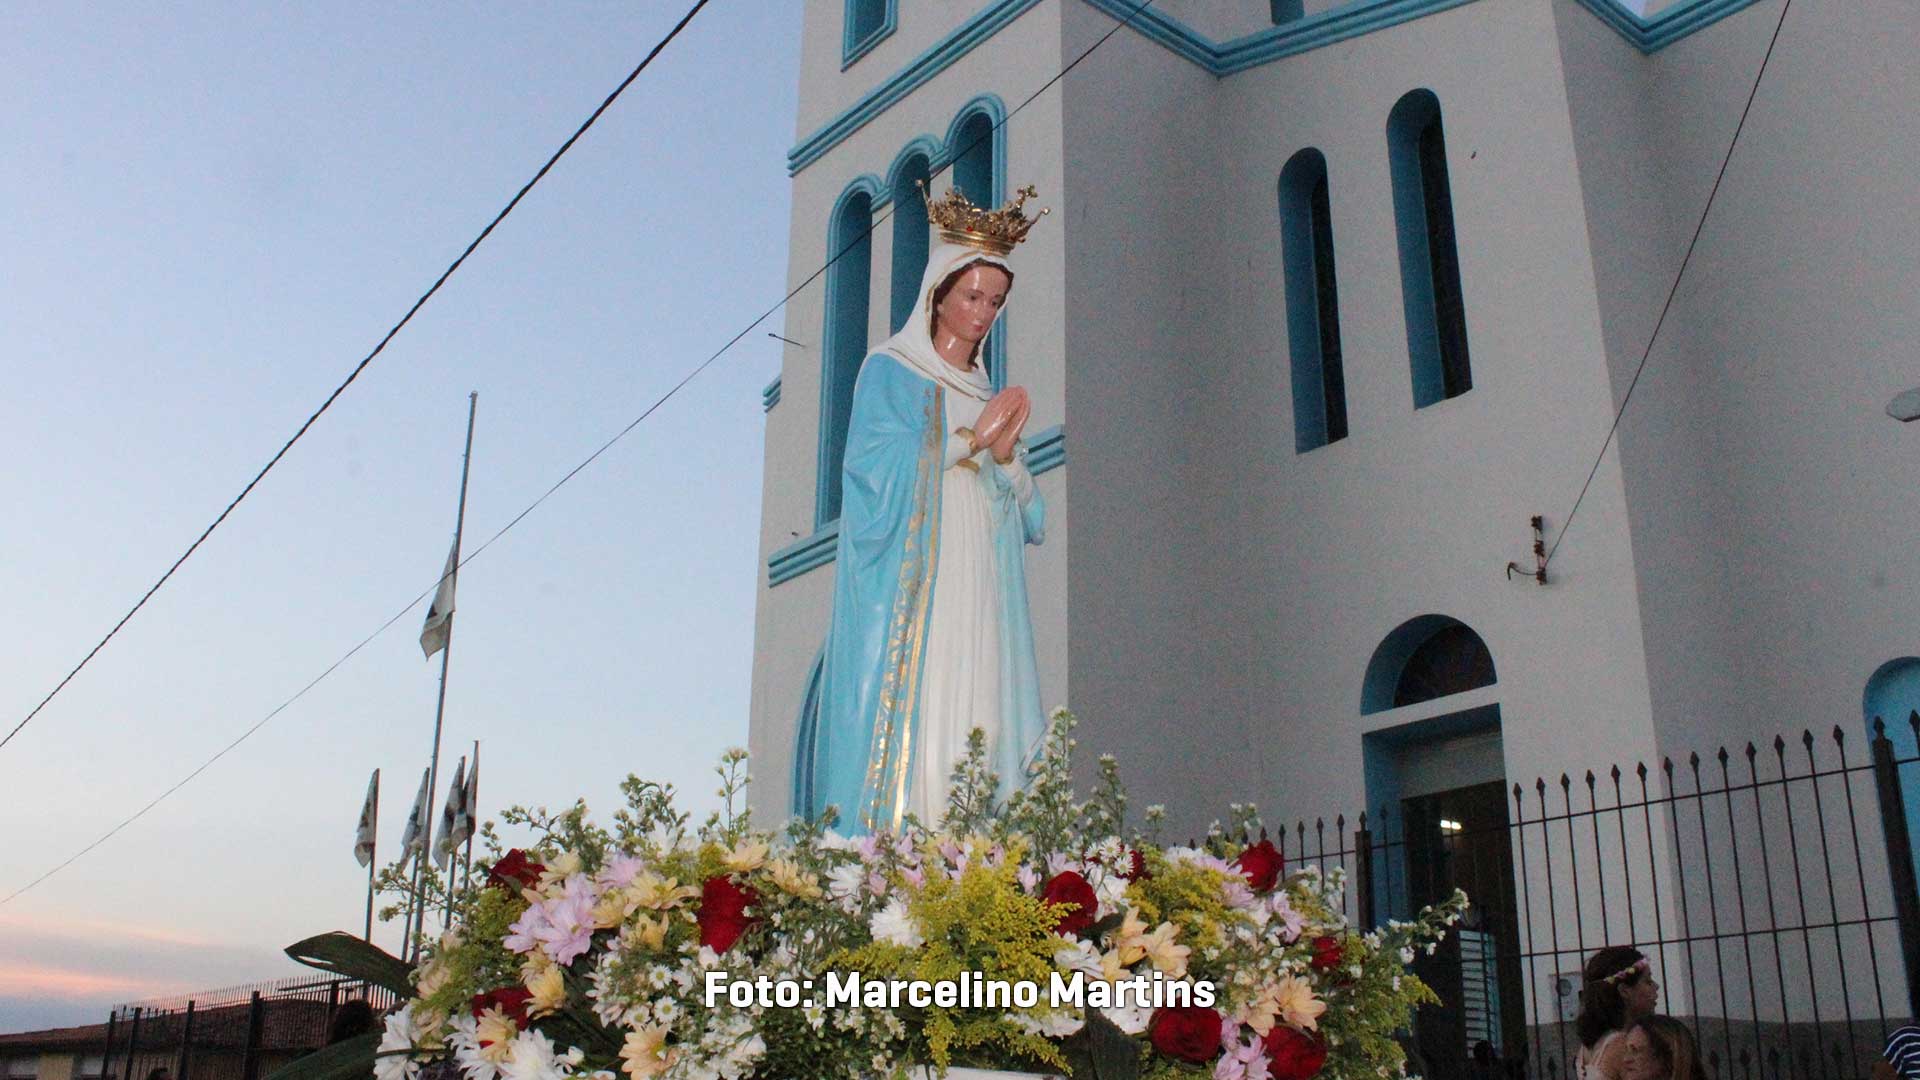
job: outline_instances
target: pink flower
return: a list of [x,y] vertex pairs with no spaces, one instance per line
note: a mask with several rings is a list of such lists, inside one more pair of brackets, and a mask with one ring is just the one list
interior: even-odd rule
[[541,942],[543,949],[556,963],[565,966],[590,949],[594,928],[592,910],[599,899],[599,893],[584,875],[576,874],[566,880],[561,897],[543,901],[545,925],[538,927],[534,934]]
[[1213,1074],[1214,1080],[1267,1080],[1271,1061],[1265,1052],[1264,1043],[1256,1038],[1244,1043],[1229,1041],[1222,1057],[1216,1064]]
[[1030,866],[1023,864],[1019,868],[1016,873],[1017,880],[1023,892],[1031,894],[1039,883],[1040,877],[1037,871]]
[[902,867],[901,873],[903,878],[915,889],[925,888],[925,872],[917,866]]
[[645,869],[645,861],[639,857],[626,854],[620,854],[615,856],[605,864],[596,877],[596,881],[603,887],[609,889],[627,886]]
[[1290,944],[1298,939],[1305,925],[1304,917],[1300,913],[1293,909],[1284,892],[1272,894],[1269,904],[1274,916],[1281,921],[1283,928],[1283,941]]

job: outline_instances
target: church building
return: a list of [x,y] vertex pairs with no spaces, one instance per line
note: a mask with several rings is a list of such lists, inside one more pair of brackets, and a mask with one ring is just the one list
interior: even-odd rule
[[[1489,857],[1446,878],[1474,883],[1492,915],[1457,945],[1485,968],[1453,1043],[1549,1056],[1583,952],[1609,940],[1648,942],[1671,1010],[1727,1037],[1724,1058],[1763,1051],[1784,1024],[1881,1022],[1911,1014],[1880,819],[1862,801],[1849,855],[1833,799],[1873,789],[1866,749],[1873,717],[1885,718],[1902,761],[1916,754],[1907,712],[1920,706],[1920,428],[1888,416],[1887,401],[1920,381],[1920,11],[1904,0],[1529,0],[804,0],[788,286],[828,269],[787,306],[781,373],[769,387],[751,724],[756,812],[779,818],[809,808],[808,714],[832,604],[841,453],[858,365],[911,312],[929,248],[918,180],[995,207],[1030,183],[1051,212],[1010,257],[1018,281],[986,351],[993,381],[1029,389],[1028,461],[1048,505],[1048,536],[1026,559],[1044,704],[1072,707],[1084,760],[1114,754],[1137,808],[1159,803],[1183,839],[1249,800],[1293,843],[1368,864],[1369,912],[1382,919],[1413,902],[1452,834],[1495,834]],[[1788,836],[1848,862],[1860,880],[1856,934],[1846,887],[1774,906]],[[1796,755],[1803,729],[1821,741],[1779,768],[1814,779],[1821,808],[1760,809],[1777,732]],[[1737,895],[1747,966],[1700,953],[1698,942],[1730,940]],[[1825,957],[1880,955],[1874,974],[1837,972]],[[1728,797],[1709,811],[1694,753]],[[1748,827],[1773,828],[1765,871]],[[1760,885],[1777,917],[1760,929]]]

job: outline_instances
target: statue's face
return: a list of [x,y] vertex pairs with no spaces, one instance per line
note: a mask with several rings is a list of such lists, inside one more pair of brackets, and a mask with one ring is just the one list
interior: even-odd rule
[[951,334],[971,344],[977,344],[988,332],[1000,308],[1004,305],[1011,282],[1007,274],[995,266],[974,266],[965,271],[942,298],[935,312],[936,330]]

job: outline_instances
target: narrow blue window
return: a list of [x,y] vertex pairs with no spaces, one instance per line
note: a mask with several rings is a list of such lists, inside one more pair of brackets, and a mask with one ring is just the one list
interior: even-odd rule
[[930,165],[927,157],[917,154],[908,158],[897,172],[892,191],[893,212],[892,270],[890,328],[895,332],[901,330],[916,306],[918,289],[928,261],[930,229],[925,199],[919,184],[929,181]]
[[892,32],[897,22],[897,0],[846,0],[843,36],[843,69],[852,64]]
[[1323,153],[1308,147],[1295,154],[1281,172],[1279,187],[1286,306],[1297,452],[1304,452],[1347,437],[1348,430],[1327,169]]
[[1271,15],[1273,23],[1277,25],[1294,21],[1304,17],[1304,0],[1271,0]]
[[1402,97],[1391,112],[1387,126],[1406,325],[1415,405],[1421,407],[1465,394],[1472,386],[1464,305],[1440,104],[1431,90],[1418,89]]
[[[986,97],[964,107],[950,133],[947,150],[952,164],[952,184],[977,206],[991,209],[999,206],[1004,199],[1004,127],[996,127],[996,117],[1005,114],[997,99]],[[1007,385],[1006,358],[1008,316],[1003,315],[987,339],[982,359],[996,389]]]
[[829,224],[828,255],[835,260],[828,269],[822,355],[820,475],[817,486],[816,527],[837,520],[840,514],[842,469],[855,382],[867,348],[870,288],[872,193],[858,188],[843,197]]

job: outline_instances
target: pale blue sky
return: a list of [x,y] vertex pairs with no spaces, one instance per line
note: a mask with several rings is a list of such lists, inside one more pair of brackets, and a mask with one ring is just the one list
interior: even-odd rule
[[[0,425],[0,599],[0,729],[13,726],[174,558],[486,221],[684,11],[684,5],[8,6],[0,16]],[[717,3],[696,19],[147,609],[0,757],[0,896],[90,842],[257,721],[434,580],[452,535],[467,391],[480,391],[468,538],[485,538],[784,292],[799,4]],[[483,809],[585,798],[608,810],[629,770],[677,783],[701,812],[712,804],[711,762],[746,733],[762,445],[761,387],[777,372],[774,319],[462,573],[444,764],[484,739]],[[360,925],[364,879],[349,850],[368,771],[383,768],[382,844],[391,852],[429,747],[437,666],[421,659],[416,612],[200,778],[102,848],[0,910],[0,1031],[103,1019],[108,1002],[296,973],[276,950],[306,933]]]

